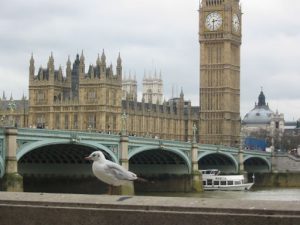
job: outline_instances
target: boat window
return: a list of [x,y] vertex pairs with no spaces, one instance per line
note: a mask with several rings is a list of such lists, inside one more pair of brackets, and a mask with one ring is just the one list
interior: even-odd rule
[[229,185],[233,185],[233,181],[228,181],[227,184]]
[[212,185],[212,179],[208,179],[207,181],[207,185]]
[[221,181],[221,185],[226,185],[226,181]]
[[235,185],[239,185],[243,182],[240,181],[235,181]]
[[206,181],[203,181],[203,185],[206,185]]
[[219,185],[219,181],[214,181],[214,185]]

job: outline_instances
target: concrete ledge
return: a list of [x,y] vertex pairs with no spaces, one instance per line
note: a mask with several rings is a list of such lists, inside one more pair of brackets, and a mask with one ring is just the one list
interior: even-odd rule
[[184,198],[174,197],[151,197],[135,196],[131,197],[123,196],[91,195],[55,194],[31,193],[18,193],[0,192],[0,224],[11,225],[18,225],[22,224],[31,225],[36,225],[40,224],[45,225],[80,225],[92,225],[96,224],[107,225],[136,225],[134,224],[149,225],[157,224],[166,225],[197,225],[254,225],[296,225],[300,224],[300,201],[249,201],[226,199]]

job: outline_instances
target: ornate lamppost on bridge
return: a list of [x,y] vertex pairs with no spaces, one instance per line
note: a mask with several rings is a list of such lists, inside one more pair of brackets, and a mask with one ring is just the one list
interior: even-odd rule
[[195,123],[194,123],[192,128],[193,130],[193,143],[194,143],[198,142],[196,140],[196,134],[197,128]]
[[121,135],[123,136],[127,134],[127,119],[128,117],[124,111],[123,114],[121,116]]
[[9,122],[9,126],[14,127],[15,125],[15,120],[14,115],[13,115],[16,108],[16,104],[12,99],[8,104],[8,108],[10,111]]

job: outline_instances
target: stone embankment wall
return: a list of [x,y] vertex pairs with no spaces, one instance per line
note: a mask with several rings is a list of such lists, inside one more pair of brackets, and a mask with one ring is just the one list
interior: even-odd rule
[[[280,187],[287,188],[300,187],[300,173],[267,173],[263,174],[255,174],[255,186],[258,187]],[[252,178],[249,178],[249,180],[252,180]]]
[[31,225],[36,225],[40,224],[47,225],[77,225],[81,224],[94,225],[134,225],[138,224],[149,225],[157,224],[172,225],[236,225],[240,224],[247,225],[260,225],[264,224],[289,225],[293,225],[300,224],[300,202],[294,201],[258,201],[226,199],[181,198],[175,197],[114,196],[100,195],[81,195],[59,194],[27,193],[18,193],[0,192],[0,224],[11,225],[18,225],[22,224]]
[[[287,154],[286,154],[279,155],[281,154],[275,156],[274,168],[272,168],[272,173],[261,173],[263,174],[257,173],[255,175],[255,186],[260,187],[282,187],[286,188],[293,187],[300,187],[300,158]],[[252,181],[252,174],[248,174],[248,179]]]
[[275,170],[279,172],[296,172],[300,173],[300,158],[292,155],[286,154],[282,155],[276,155],[275,160]]
[[[272,173],[256,173],[255,176],[255,186],[258,187],[282,187],[286,188],[293,187],[300,187],[300,158],[287,154],[277,154],[274,161],[274,166],[272,169]],[[248,180],[252,182],[252,178],[253,174],[251,173],[252,174],[248,174]]]

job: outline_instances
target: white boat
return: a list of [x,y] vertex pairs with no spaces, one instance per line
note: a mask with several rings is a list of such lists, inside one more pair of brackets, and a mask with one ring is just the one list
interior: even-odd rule
[[216,169],[212,169],[208,170],[200,170],[201,174],[202,172],[203,188],[205,190],[220,190],[237,191],[250,190],[250,189],[254,183],[245,183],[244,180],[244,176],[242,175],[219,175],[220,171]]

